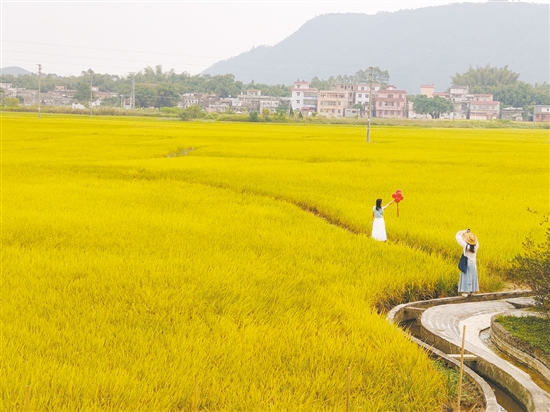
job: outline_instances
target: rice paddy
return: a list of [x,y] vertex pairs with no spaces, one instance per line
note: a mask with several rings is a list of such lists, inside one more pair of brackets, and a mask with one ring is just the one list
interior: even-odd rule
[[[468,227],[480,237],[478,256],[482,291],[494,291],[504,286],[498,272],[519,252],[525,236],[538,230],[541,214],[549,212],[549,130],[430,129],[399,127],[373,127],[370,144],[366,144],[364,126],[193,123],[140,118],[110,118],[45,115],[39,122],[34,115],[2,113],[2,285],[0,388],[2,411],[220,411],[345,410],[348,402],[351,411],[439,411],[447,396],[443,378],[422,351],[384,317],[384,310],[402,301],[456,294],[458,247],[454,238],[456,231]],[[388,202],[397,188],[405,194],[398,218],[393,204],[385,212],[389,242],[379,243],[369,237],[372,210],[376,197]]]

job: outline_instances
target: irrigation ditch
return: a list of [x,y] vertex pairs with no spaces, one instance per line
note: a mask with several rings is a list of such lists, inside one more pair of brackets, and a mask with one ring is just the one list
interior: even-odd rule
[[[483,409],[488,412],[550,412],[550,380],[548,360],[530,350],[515,344],[511,336],[506,336],[506,332],[495,327],[494,318],[500,314],[512,314],[521,316],[527,302],[533,295],[533,291],[517,291],[473,295],[467,298],[459,296],[407,303],[396,306],[386,315],[389,321],[402,327],[410,336],[413,341],[426,350],[430,358],[439,360],[452,369],[460,370],[461,349],[465,347],[463,354],[463,371],[467,381],[482,393]],[[472,410],[470,406],[462,404],[462,410]]]

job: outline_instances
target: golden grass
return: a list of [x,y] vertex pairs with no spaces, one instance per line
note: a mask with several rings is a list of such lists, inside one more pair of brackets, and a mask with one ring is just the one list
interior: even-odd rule
[[[351,367],[351,410],[380,411],[439,410],[446,396],[442,380],[421,351],[375,311],[402,300],[454,293],[457,279],[455,231],[468,226],[480,236],[480,277],[484,291],[500,287],[502,281],[488,269],[502,267],[520,249],[523,238],[538,226],[539,218],[525,210],[548,211],[548,130],[459,130],[374,128],[372,144],[365,144],[363,127],[187,123],[137,118],[36,117],[22,114],[2,114],[2,274],[1,405],[4,410],[111,411],[240,410],[345,410],[347,367]],[[389,241],[385,245],[368,238],[372,205],[378,196],[386,199],[399,187],[405,196],[397,219],[394,207],[385,212]]]

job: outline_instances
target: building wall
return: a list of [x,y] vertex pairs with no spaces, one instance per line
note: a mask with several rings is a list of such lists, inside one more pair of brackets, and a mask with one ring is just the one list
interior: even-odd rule
[[390,89],[378,90],[375,98],[373,98],[373,116],[379,118],[406,118],[407,108],[407,103],[406,98],[407,92],[403,90]]
[[317,96],[318,90],[314,88],[310,88],[309,82],[295,82],[293,85],[291,97],[290,102],[293,111],[300,111],[303,107],[315,110],[317,107]]
[[346,91],[319,91],[318,95],[317,108],[318,113],[326,117],[343,117],[345,113],[345,110],[348,106],[348,97]]

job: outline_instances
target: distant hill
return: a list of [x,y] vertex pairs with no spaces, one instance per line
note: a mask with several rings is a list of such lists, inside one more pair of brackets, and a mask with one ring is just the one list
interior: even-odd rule
[[9,66],[11,67],[0,68],[0,73],[3,75],[11,75],[15,76],[24,75],[28,75],[32,73],[22,68],[14,66]]
[[360,14],[328,14],[317,17],[305,23],[299,30],[274,46],[260,46],[233,58],[215,63],[202,74],[234,74],[238,81],[272,84],[290,84],[298,79],[309,81],[315,76],[326,80],[332,75],[354,74],[359,70],[374,65],[390,72],[390,83],[413,94],[420,93],[420,84],[434,84],[437,91],[442,91],[451,85],[450,76],[468,71],[469,67],[486,66],[504,67],[521,74],[519,79],[532,84],[549,82],[550,44],[549,40],[550,20],[550,5],[544,4],[490,2],[486,3],[461,3],[372,15]]

